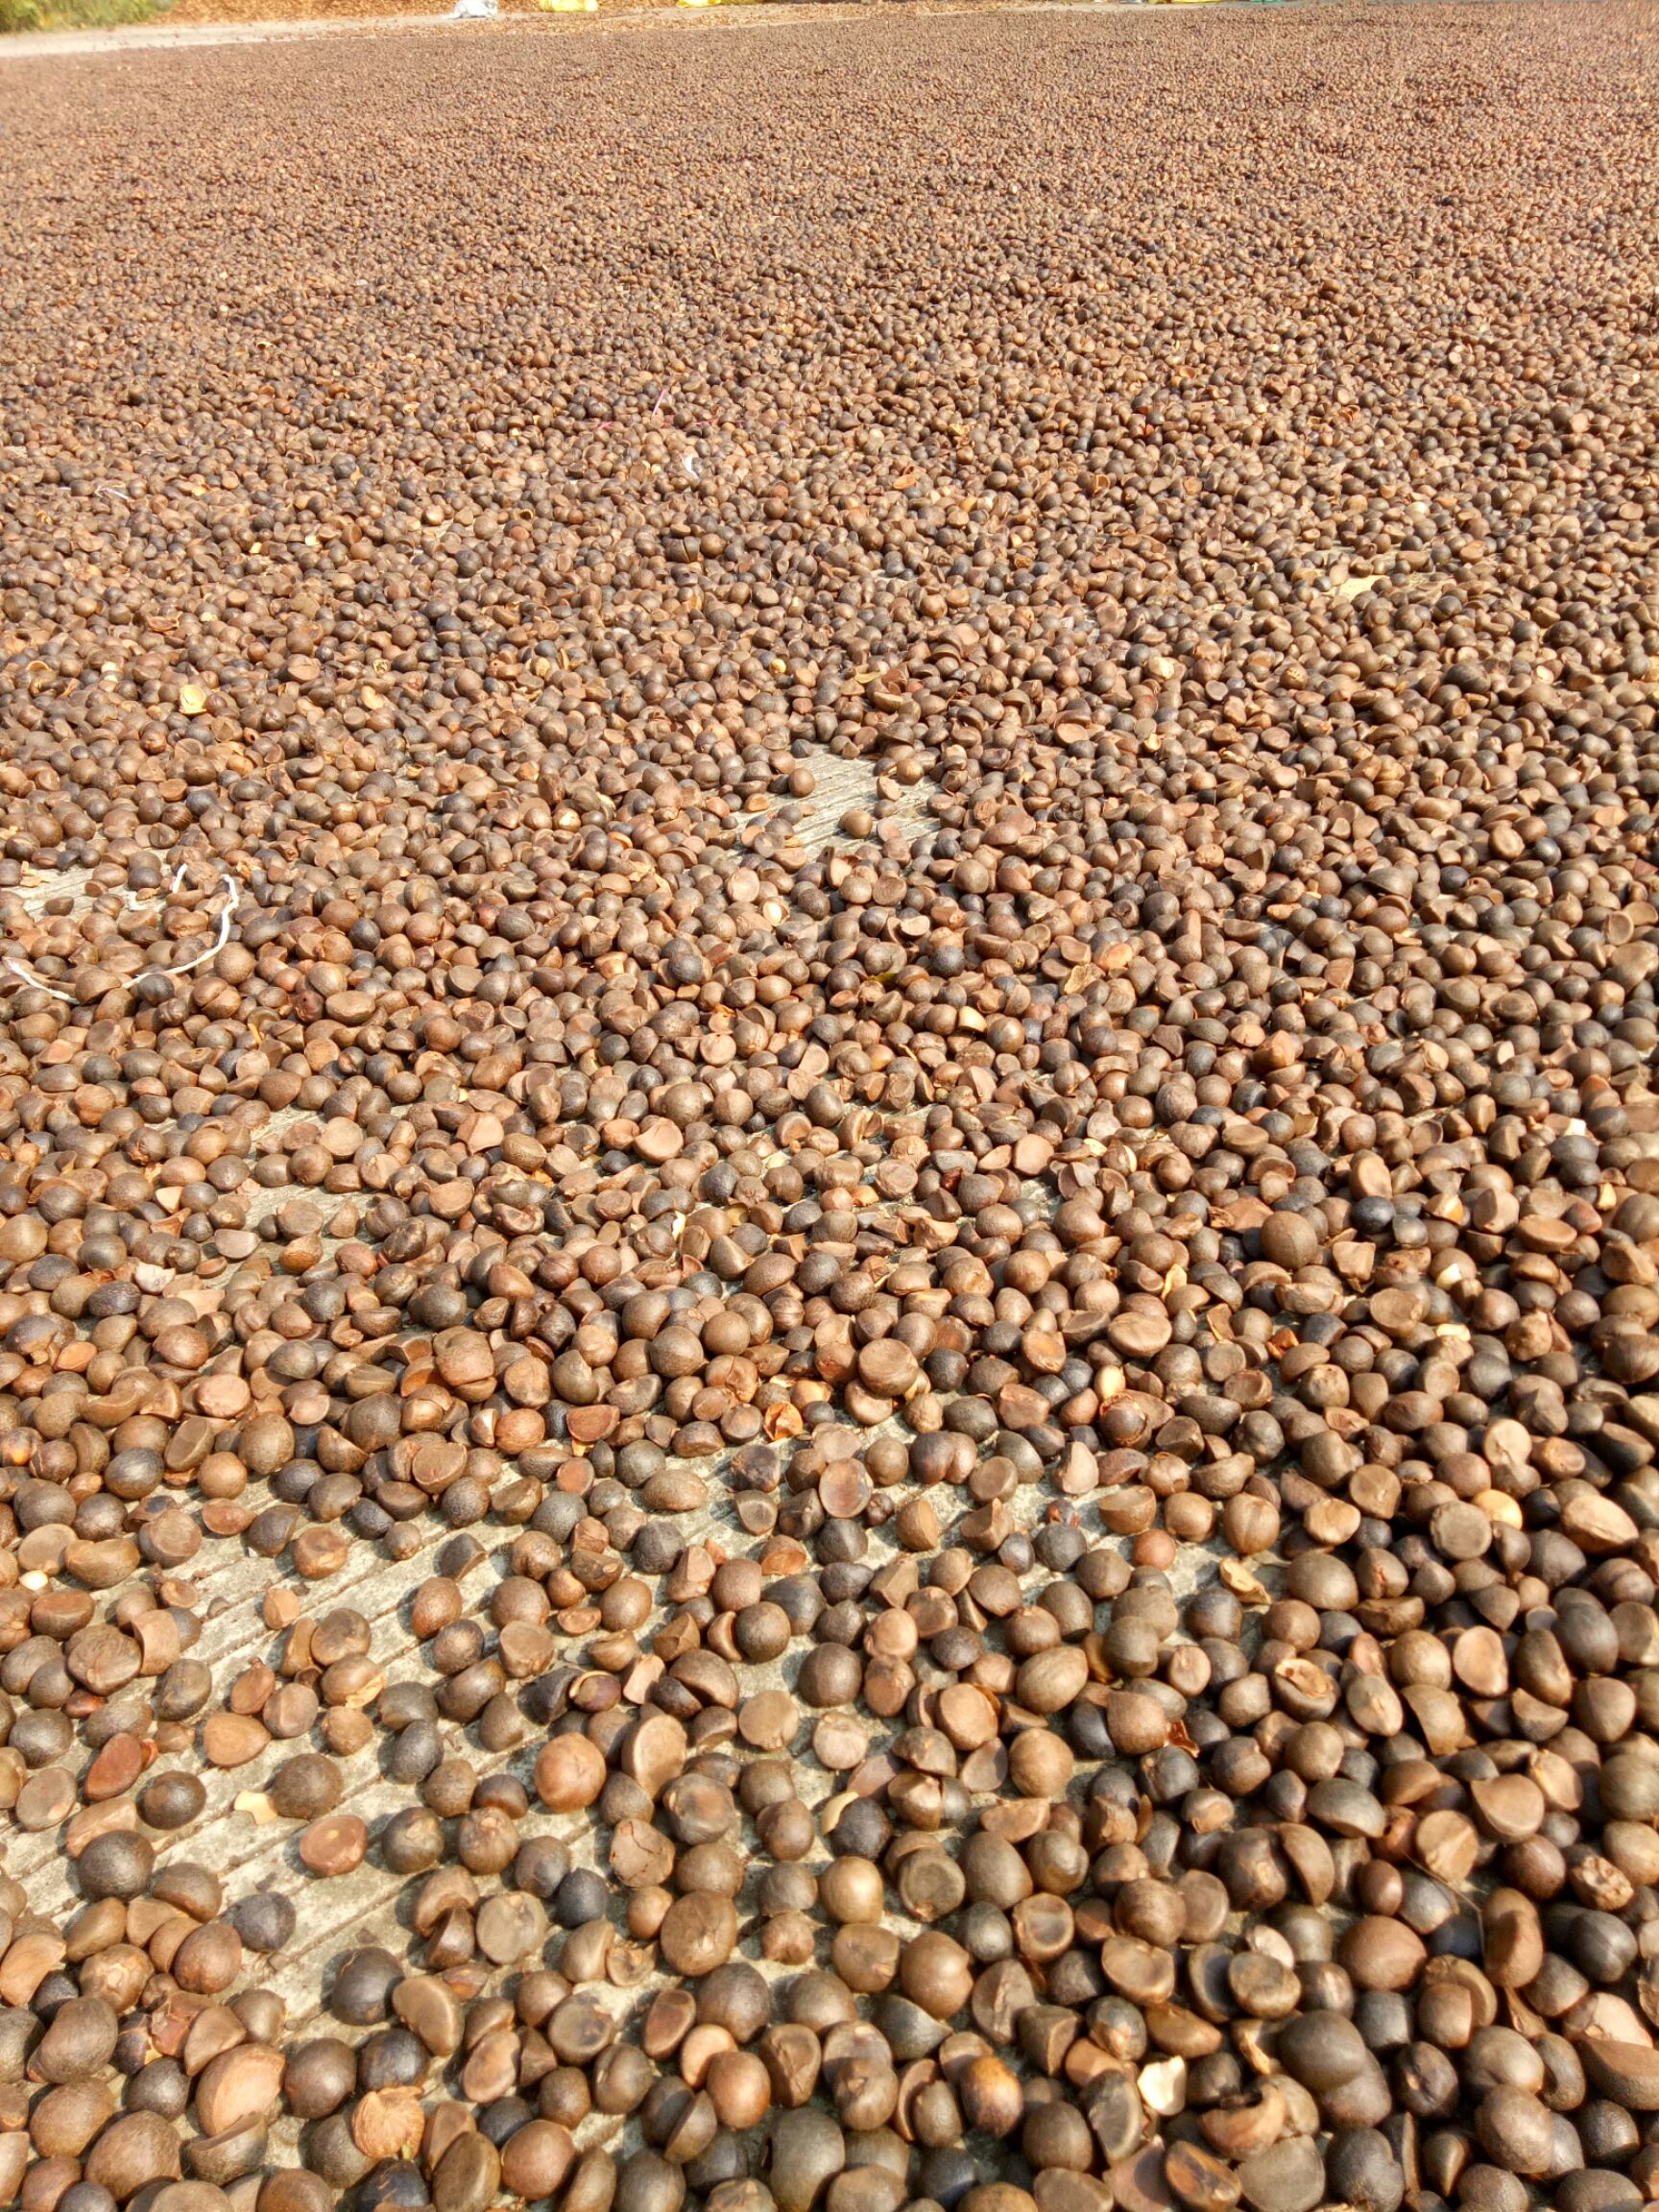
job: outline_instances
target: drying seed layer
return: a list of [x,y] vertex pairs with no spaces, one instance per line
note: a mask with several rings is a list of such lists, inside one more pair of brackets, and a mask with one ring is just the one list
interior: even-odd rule
[[1659,2200],[1659,878],[1654,12],[1561,5],[1127,18],[1016,14],[390,36],[10,70],[0,80],[0,2200],[36,2212],[1627,2212]]

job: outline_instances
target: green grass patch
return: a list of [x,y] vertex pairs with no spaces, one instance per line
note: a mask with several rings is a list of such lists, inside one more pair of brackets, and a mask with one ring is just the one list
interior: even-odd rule
[[100,29],[149,21],[164,12],[164,0],[0,0],[0,34],[82,28]]

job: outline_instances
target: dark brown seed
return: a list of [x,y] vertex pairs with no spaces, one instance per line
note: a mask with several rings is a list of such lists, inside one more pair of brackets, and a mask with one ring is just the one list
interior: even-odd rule
[[121,2203],[150,2182],[180,2176],[180,2139],[172,2126],[157,2114],[139,2112],[122,2116],[110,2122],[88,2152],[84,2164],[84,2179],[107,2189]]
[[114,2052],[119,2023],[113,2008],[100,1998],[69,1999],[55,2011],[47,2031],[30,2056],[30,2072],[39,2080],[55,2084],[79,2080],[100,2072]]

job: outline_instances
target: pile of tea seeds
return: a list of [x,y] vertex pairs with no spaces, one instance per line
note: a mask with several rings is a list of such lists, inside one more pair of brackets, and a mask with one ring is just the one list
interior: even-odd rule
[[1659,745],[1655,19],[1645,8],[1488,5],[1152,18],[1052,13],[462,31],[8,67],[0,82],[10,177],[0,229],[0,2200],[33,2211],[1086,2212],[1626,2212],[1659,2199]]

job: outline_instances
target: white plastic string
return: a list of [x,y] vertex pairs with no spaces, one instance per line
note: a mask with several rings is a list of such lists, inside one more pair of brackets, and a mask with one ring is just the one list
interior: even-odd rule
[[[214,942],[200,953],[186,960],[165,968],[145,967],[132,979],[135,982],[151,973],[172,977],[192,971],[216,956],[228,941],[232,913],[236,902],[237,887],[228,873],[220,871],[220,883],[226,902],[220,915],[218,932]],[[31,986],[66,1004],[79,1003],[72,995],[57,988],[18,960],[7,956],[2,965]],[[189,867],[187,860],[180,864],[166,897],[175,897],[181,886]]]

